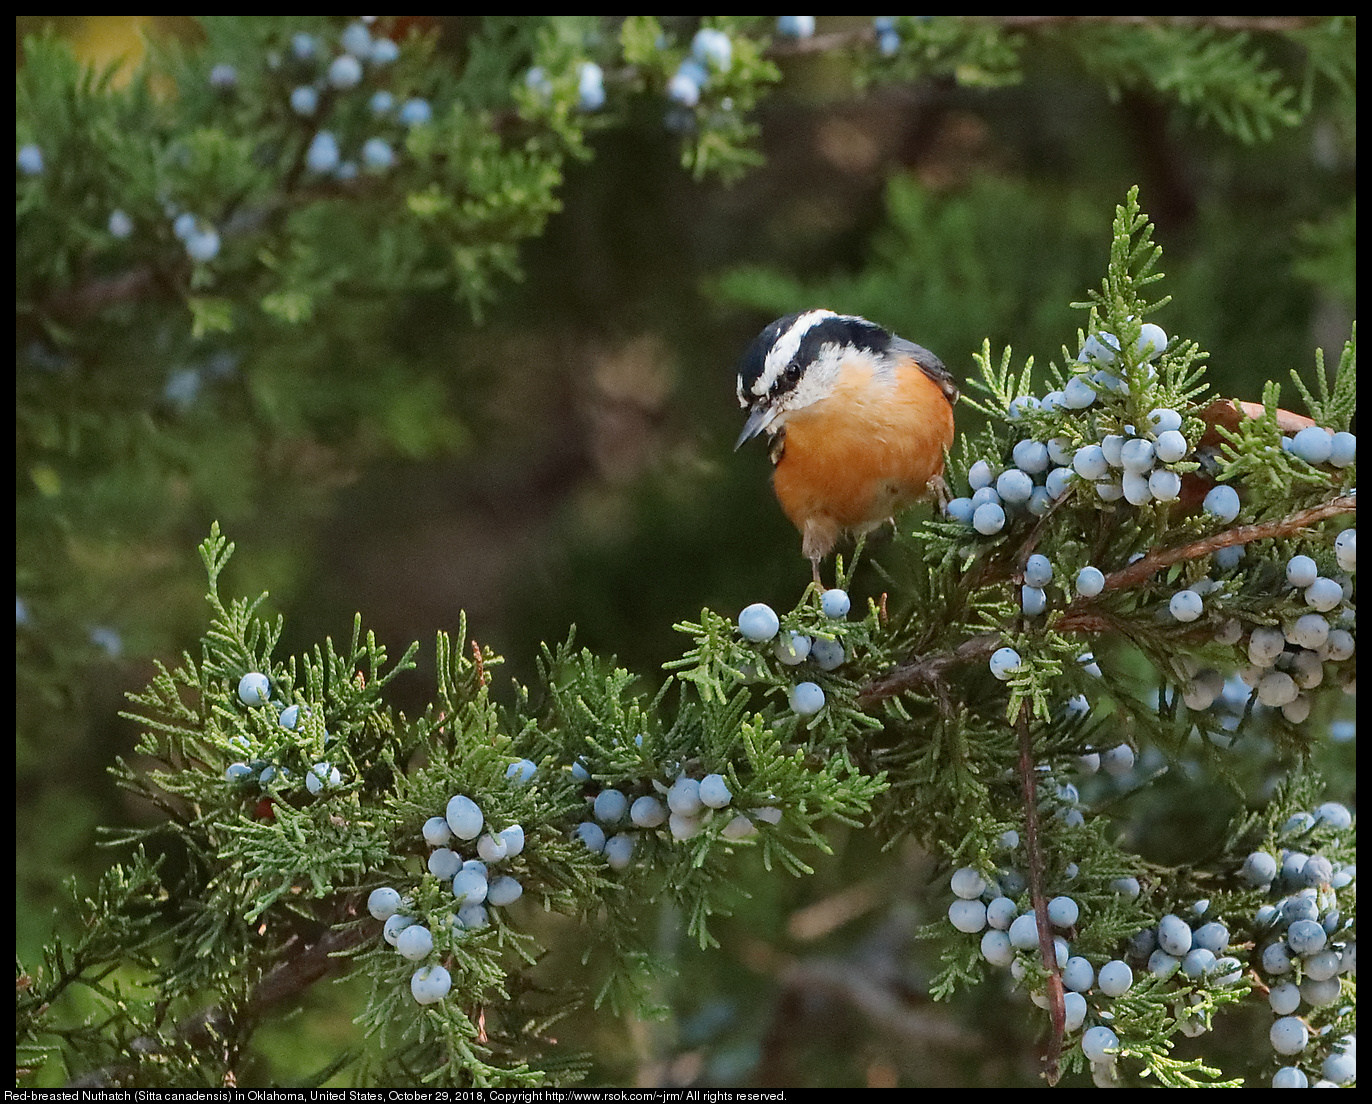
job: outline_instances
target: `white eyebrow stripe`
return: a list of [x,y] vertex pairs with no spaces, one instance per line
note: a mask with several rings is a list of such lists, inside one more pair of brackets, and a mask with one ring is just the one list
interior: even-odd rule
[[787,331],[780,335],[765,359],[763,370],[751,386],[752,394],[758,397],[766,395],[784,372],[787,366],[796,354],[802,341],[809,330],[827,318],[836,317],[835,312],[821,309],[810,311],[800,315]]

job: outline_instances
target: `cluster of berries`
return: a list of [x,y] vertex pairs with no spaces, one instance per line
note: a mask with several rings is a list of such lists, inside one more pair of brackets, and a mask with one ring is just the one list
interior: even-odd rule
[[1283,449],[1314,466],[1328,465],[1338,468],[1345,468],[1356,464],[1356,437],[1353,433],[1345,431],[1334,433],[1316,426],[1312,426],[1303,429],[1291,436],[1284,436],[1282,440]]
[[[589,112],[598,110],[605,105],[604,73],[601,66],[591,61],[581,61],[577,67],[578,109]],[[552,80],[543,66],[534,66],[527,71],[524,78],[526,86],[540,103],[546,104],[551,101],[554,89]]]
[[[1340,908],[1339,891],[1355,889],[1357,867],[1292,847],[1284,847],[1276,854],[1258,850],[1247,856],[1239,873],[1240,881],[1270,894],[1273,900],[1257,909],[1252,922],[1255,935],[1253,957],[1262,974],[1269,979],[1268,1001],[1276,1017],[1269,1036],[1274,1050],[1282,1056],[1304,1055],[1312,1045],[1311,1027],[1298,1015],[1303,1005],[1312,1012],[1338,1003],[1343,995],[1340,979],[1356,973],[1356,941],[1351,918]],[[1283,826],[1282,837],[1297,845],[1314,831],[1347,832],[1354,826],[1351,812],[1339,802],[1327,802],[1311,813],[1297,813]],[[1315,1087],[1347,1084],[1356,1077],[1356,1036],[1313,1043],[1325,1052],[1320,1066],[1324,1081]],[[1309,1077],[1298,1065],[1283,1067],[1274,1078],[1273,1087],[1306,1087]]]
[[[1260,850],[1247,857],[1238,876],[1246,885],[1272,893],[1275,902],[1261,906],[1253,918],[1253,965],[1271,980],[1269,1002],[1277,1018],[1271,1030],[1271,1045],[1281,1056],[1303,1054],[1312,1043],[1310,1026],[1296,1015],[1302,1004],[1314,1010],[1338,1003],[1342,995],[1339,977],[1356,973],[1356,943],[1351,921],[1340,910],[1337,892],[1356,884],[1356,867],[1286,847],[1276,856]],[[1078,1031],[1091,1014],[1104,1022],[1085,1031],[1081,1045],[1099,1085],[1116,1081],[1112,1054],[1120,1042],[1107,1024],[1112,1018],[1107,1000],[1123,996],[1133,987],[1136,968],[1160,980],[1180,976],[1188,986],[1232,986],[1242,979],[1245,965],[1231,952],[1230,926],[1213,914],[1209,899],[1195,902],[1185,916],[1170,914],[1130,938],[1125,954],[1097,965],[1084,956],[1073,956],[1067,940],[1080,917],[1079,905],[1068,895],[1051,898],[1046,910],[1065,990],[1066,1031]],[[1009,967],[1017,980],[1039,956],[1039,922],[1032,909],[1021,912],[1014,899],[1024,892],[1024,878],[1013,868],[998,870],[992,880],[970,866],[953,872],[948,920],[960,933],[981,934],[981,955],[994,966]],[[1350,831],[1354,817],[1344,805],[1330,801],[1313,812],[1294,815],[1283,828],[1283,836],[1296,843],[1315,830]],[[1356,1077],[1356,1037],[1324,1040],[1322,1060],[1316,1055],[1325,1087],[1350,1083]],[[1194,1037],[1207,1030],[1204,1018],[1181,1003],[1176,1011],[1181,1032]],[[1272,1087],[1306,1087],[1307,1074],[1294,1064],[1278,1071]],[[1137,879],[1123,877],[1111,885],[1116,892],[1133,899],[1140,893]],[[1010,830],[1000,842],[1007,850],[1018,846],[1018,834]],[[1046,1008],[1046,996],[1036,992],[1033,1001]],[[1069,882],[1077,874],[1074,864],[1063,873]],[[1192,993],[1188,1004],[1200,1003]]]
[[[998,534],[1016,509],[1039,517],[1074,486],[1083,493],[1089,485],[1097,501],[1110,504],[1122,499],[1134,506],[1173,502],[1182,495],[1182,473],[1175,466],[1193,461],[1212,474],[1218,465],[1212,448],[1198,449],[1183,433],[1183,416],[1172,408],[1160,407],[1149,412],[1149,426],[1141,431],[1124,422],[1118,403],[1103,401],[1096,415],[1061,421],[1062,432],[1044,441],[1024,437],[1013,446],[1009,466],[979,460],[968,472],[971,496],[952,499],[946,514],[983,535]],[[1119,340],[1104,331],[1086,338],[1067,385],[1040,398],[1030,395],[1012,400],[1006,413],[1011,421],[1021,420],[1027,410],[1086,412],[1102,400],[1125,394],[1129,388],[1119,375]],[[1310,463],[1344,468],[1356,462],[1356,437],[1349,432],[1334,433],[1313,425],[1282,441],[1284,448]],[[1226,524],[1239,515],[1240,500],[1234,487],[1221,484],[1211,489],[1203,501],[1203,510]],[[1139,336],[1136,354],[1150,362],[1165,352],[1170,339],[1160,326],[1145,322]]]
[[[341,33],[338,52],[333,54],[318,37],[303,32],[293,35],[287,61],[277,59],[274,67],[288,66],[292,78],[301,81],[293,86],[288,97],[291,111],[305,120],[317,121],[341,95],[361,86],[367,73],[374,73],[391,65],[399,57],[399,46],[387,37],[373,37],[368,25],[355,21]],[[381,174],[393,167],[397,159],[392,136],[369,135],[360,145],[356,158],[345,158],[336,134],[327,128],[315,131],[305,154],[305,166],[311,173],[344,181],[355,179],[360,170]],[[430,122],[433,109],[425,98],[410,98],[397,107],[394,95],[383,88],[374,92],[368,102],[370,116],[385,127],[394,123],[407,130]]]
[[[1356,671],[1349,661],[1355,653],[1354,608],[1345,604],[1354,594],[1349,574],[1322,575],[1314,558],[1300,553],[1287,561],[1285,582],[1308,612],[1291,611],[1280,625],[1269,626],[1228,619],[1216,626],[1216,641],[1241,648],[1249,662],[1238,670],[1243,699],[1255,693],[1259,705],[1280,709],[1292,724],[1306,721],[1312,704],[1303,692],[1324,684],[1329,663],[1339,683],[1351,693]],[[1224,588],[1226,572],[1237,576],[1244,546],[1221,549],[1213,558],[1217,579],[1207,576],[1172,594],[1167,611],[1178,622],[1195,621],[1204,611],[1205,598]],[[1182,657],[1184,699],[1189,709],[1204,710],[1227,700],[1231,689],[1224,674],[1213,668],[1200,669],[1187,657]],[[1046,556],[1034,554],[1026,564],[1020,602],[1026,617],[1041,614],[1049,603],[1044,589],[1054,578],[1053,566]],[[1009,681],[1022,667],[1022,656],[1009,646],[996,650],[988,664],[996,678]],[[1355,572],[1355,528],[1340,531],[1334,542],[1335,561],[1344,572]],[[1092,598],[1104,589],[1105,575],[1090,564],[1078,571],[1074,586],[1076,594]]]
[[[266,61],[271,70],[284,70],[289,79],[298,81],[287,95],[291,112],[305,119],[314,120],[328,112],[332,99],[361,85],[366,74],[386,68],[400,56],[398,43],[383,36],[374,37],[365,22],[353,22],[341,32],[338,52],[334,52],[317,36],[302,32],[293,35],[285,59],[277,51],[269,54]],[[380,174],[393,167],[397,159],[392,137],[373,135],[362,141],[356,158],[345,158],[337,136],[329,129],[315,131],[305,154],[305,166],[311,173],[344,181],[355,179],[361,169]],[[187,256],[196,263],[207,263],[219,255],[221,244],[219,230],[210,220],[168,202],[163,206],[176,238],[183,243]],[[389,125],[390,119],[406,130],[429,122],[433,112],[428,101],[413,97],[397,106],[391,91],[377,90],[369,101],[371,116]],[[208,79],[210,86],[227,99],[238,89],[239,75],[233,66],[222,62],[212,67]],[[106,228],[115,239],[128,239],[136,229],[133,218],[120,208],[110,214]],[[35,145],[20,151],[19,165],[26,171],[41,171],[41,154]]]
[[[1052,776],[1050,766],[1042,765],[1038,768],[1037,788],[1039,808],[1068,827],[1075,827],[1085,823],[1081,797],[1077,785],[1072,782],[1064,782]],[[1102,769],[1113,778],[1128,779],[1133,771],[1135,763],[1135,750],[1126,742],[1102,751],[1087,749],[1077,760],[1083,774],[1092,774]],[[1070,712],[1086,712],[1085,698],[1076,698],[1066,705]]]
[[[632,798],[619,787],[604,787],[586,795],[593,818],[580,823],[573,832],[591,852],[602,853],[611,869],[622,870],[630,865],[639,834],[653,831],[661,838],[664,824],[670,840],[683,841],[696,837],[718,811],[726,809],[734,799],[725,776],[713,772],[698,780],[681,772],[670,785],[656,779],[651,780],[651,792]],[[766,806],[752,809],[750,816],[739,812],[721,830],[722,837],[733,840],[747,839],[758,832],[756,822],[775,824],[781,820],[781,810]],[[589,783],[591,775],[580,761],[571,767],[573,777]]]
[[[1084,775],[1092,775],[1100,771],[1117,779],[1128,779],[1135,768],[1136,756],[1134,748],[1127,742],[1105,749],[1087,748],[1076,760],[1077,769]],[[1084,698],[1079,696],[1067,702],[1067,708],[1075,712],[1082,712],[1089,708]],[[1088,661],[1085,665],[1088,669],[1096,665],[1087,652]],[[1071,794],[1075,794],[1075,788],[1069,784]]]
[[[1144,963],[1149,974],[1165,980],[1179,974],[1193,981],[1209,980],[1211,984],[1232,985],[1242,977],[1242,964],[1232,956],[1225,954],[1230,944],[1229,926],[1217,919],[1210,919],[1210,901],[1203,899],[1191,905],[1189,918],[1171,914],[1162,917],[1156,926],[1140,930],[1130,941],[1129,955]],[[1205,1025],[1183,1018],[1179,1021],[1185,1034],[1194,1035],[1202,1033]]]
[[[255,671],[243,674],[236,691],[240,702],[250,707],[271,706],[278,714],[278,725],[289,732],[297,730],[304,715],[309,713],[308,707],[288,705],[272,698],[270,679],[264,674]],[[237,785],[254,781],[264,790],[274,784],[278,786],[291,780],[290,770],[268,758],[253,758],[246,761],[234,761],[225,770],[226,781]],[[326,761],[313,763],[305,773],[305,787],[311,795],[317,795],[327,788],[340,786],[344,779],[338,767]],[[229,742],[250,755],[253,749],[246,735],[236,734]],[[326,743],[332,740],[332,736],[325,732]]]
[[[702,28],[694,36],[690,55],[684,60],[667,83],[666,93],[669,100],[684,107],[694,107],[700,100],[701,91],[710,81],[712,74],[727,72],[733,64],[733,45],[727,33],[713,28]],[[593,61],[581,61],[577,68],[578,109],[588,112],[599,110],[606,102],[603,68]],[[550,102],[554,89],[553,81],[544,66],[534,66],[527,71],[524,78],[525,85],[542,104]]]
[[693,37],[690,55],[680,65],[666,85],[667,98],[684,107],[693,107],[699,102],[702,90],[708,85],[713,74],[727,72],[733,65],[733,45],[727,33],[714,28],[701,28]]
[[[1021,440],[1012,449],[1013,466],[999,472],[986,460],[977,461],[968,472],[973,496],[955,499],[947,507],[950,516],[990,536],[1006,524],[1006,508],[1021,505],[1032,514],[1043,513],[1075,483],[1092,482],[1102,501],[1122,496],[1134,504],[1175,499],[1180,492],[1180,475],[1165,467],[1153,469],[1158,460],[1173,464],[1195,455],[1180,430],[1182,418],[1176,411],[1162,407],[1151,412],[1152,436],[1133,435],[1133,426],[1124,426],[1125,434],[1105,434],[1100,443],[1075,446],[1066,436],[1047,441]],[[1281,709],[1289,721],[1300,724],[1310,713],[1310,699],[1301,693],[1323,683],[1326,663],[1341,664],[1334,672],[1347,688],[1353,685],[1354,622],[1352,573],[1356,565],[1356,530],[1349,527],[1335,537],[1332,559],[1340,570],[1322,573],[1315,559],[1300,553],[1287,563],[1286,581],[1301,604],[1277,627],[1227,620],[1216,627],[1219,642],[1245,647],[1249,663],[1239,673],[1261,705]],[[1230,589],[1226,584],[1241,575],[1242,545],[1223,548],[1214,553],[1212,573],[1169,595],[1164,616],[1182,624],[1205,616],[1207,598]],[[1293,452],[1310,462],[1348,464],[1355,462],[1356,436],[1310,427],[1287,439]],[[1041,616],[1052,604],[1050,588],[1062,566],[1037,553],[1026,562],[1019,600],[1025,617]],[[1122,386],[1115,377],[1098,368],[1089,376],[1075,375],[1064,390],[1039,399],[1019,399],[1016,403],[1035,406],[1082,408],[1096,400],[1092,383],[1109,392]],[[1226,680],[1219,671],[1188,668],[1183,693],[1190,708],[1207,709],[1221,696]],[[1060,601],[1096,597],[1106,588],[1106,574],[1098,566],[1087,564],[1078,568],[1070,584],[1059,580]],[[1238,515],[1241,504],[1233,487],[1219,484],[1206,495],[1203,509],[1226,525]],[[996,678],[1008,681],[1023,667],[1017,650],[1005,646],[992,655],[989,666]],[[1145,325],[1139,348],[1155,356],[1166,345],[1166,334]],[[1084,348],[1082,363],[1096,363],[1111,346],[1093,335]],[[1117,496],[1101,482],[1116,466],[1124,469]],[[1052,463],[1058,464],[1037,487],[1033,480]]]
[[[698,30],[692,38],[690,51],[667,81],[664,95],[679,109],[695,108],[700,102],[702,93],[717,75],[728,72],[733,67],[734,53],[733,43],[726,31],[707,27]],[[606,102],[603,68],[593,61],[581,61],[577,68],[578,108],[588,112],[599,110]],[[777,38],[799,40],[813,37],[815,30],[815,18],[811,16],[782,16],[777,19],[776,32]],[[553,81],[544,66],[533,66],[525,73],[524,84],[544,104],[550,102],[554,91]],[[878,49],[883,56],[892,56],[897,52],[901,41],[892,17],[878,17],[875,21]],[[667,39],[662,35],[658,46],[666,47]],[[723,105],[727,111],[731,104],[726,98]]]
[[[1024,437],[1013,446],[1010,466],[996,466],[984,460],[973,465],[968,474],[972,496],[952,499],[947,508],[947,515],[986,536],[1000,532],[1007,523],[1008,513],[1019,509],[1039,517],[1071,489],[1090,484],[1101,503],[1124,499],[1134,505],[1177,500],[1181,492],[1181,474],[1170,467],[1189,458],[1193,449],[1182,432],[1183,417],[1171,408],[1161,407],[1149,413],[1150,426],[1140,434],[1133,425],[1118,425],[1123,420],[1113,404],[1106,404],[1097,417],[1064,420],[1061,433],[1043,441]],[[1025,396],[1014,399],[1007,410],[1010,421],[1019,421],[1028,409],[1087,411],[1102,394],[1123,394],[1128,385],[1106,369],[1115,367],[1119,342],[1108,334],[1092,335],[1084,343],[1074,374],[1062,390],[1054,390],[1043,397]],[[1150,323],[1142,327],[1137,352],[1151,361],[1162,354],[1169,340],[1162,328]]]
[[[847,658],[840,640],[788,631],[779,635],[780,621],[776,613],[764,603],[754,603],[741,611],[737,622],[740,634],[751,643],[764,644],[776,638],[773,652],[778,661],[787,666],[798,666],[808,659],[823,671],[835,670]],[[817,713],[826,705],[824,691],[816,682],[806,680],[795,684],[788,695],[791,707],[798,715],[809,716]],[[821,597],[821,608],[826,617],[834,621],[844,620],[851,609],[851,600],[845,591],[835,588],[825,591]]]
[[[1023,980],[1032,964],[1040,962],[1039,919],[1033,909],[1021,911],[1015,898],[1024,892],[1024,877],[1012,868],[999,871],[993,880],[972,867],[963,867],[952,874],[950,884],[955,897],[948,910],[949,922],[960,932],[980,935],[981,956],[995,967],[1008,967],[1016,980]],[[1047,901],[1045,921],[1051,930],[1055,956],[1064,985],[1065,1030],[1070,1034],[1082,1029],[1090,1015],[1097,1020],[1111,1020],[1109,1000],[1126,995],[1134,985],[1134,970],[1123,958],[1110,959],[1097,966],[1088,958],[1073,954],[1069,940],[1082,914],[1078,902],[1069,895],[1058,895]],[[1100,1023],[1084,1032],[1081,1046],[1101,1077],[1113,1078],[1113,1059],[1108,1052],[1118,1046],[1118,1039],[1108,1027]],[[1113,888],[1123,896],[1137,896],[1139,889],[1136,879],[1120,879]],[[1010,830],[1000,841],[1005,848],[1018,847],[1018,834]],[[1030,996],[1041,1007],[1047,1007],[1048,997],[1041,991]],[[1077,875],[1074,865],[1065,870],[1067,881]],[[1238,970],[1237,960],[1231,960],[1230,972]]]
[[[1069,940],[1082,913],[1076,900],[1064,894],[1048,900],[1046,911],[1064,989],[1065,1031],[1080,1031],[1090,1018],[1100,1021],[1082,1033],[1081,1045],[1098,1085],[1115,1084],[1114,1053],[1120,1041],[1108,1024],[1113,1018],[1110,1001],[1128,994],[1135,984],[1135,966],[1162,980],[1180,974],[1192,985],[1231,986],[1241,981],[1243,964],[1229,953],[1230,934],[1225,924],[1207,918],[1208,900],[1193,905],[1194,923],[1175,915],[1165,916],[1156,927],[1143,930],[1130,941],[1126,954],[1097,963],[1082,955],[1073,955]],[[955,870],[950,882],[955,898],[948,910],[949,921],[959,931],[970,934],[982,933],[980,947],[983,958],[994,966],[1009,967],[1017,981],[1039,962],[1039,919],[1032,909],[1021,911],[1014,898],[1024,891],[1024,878],[1012,869],[1000,872],[993,882],[971,867]],[[1176,1009],[1182,1032],[1195,1036],[1206,1030],[1201,1016],[1187,1016],[1185,1003]],[[1136,879],[1127,876],[1111,884],[1121,896],[1136,898],[1141,890]],[[1047,1007],[1047,995],[1037,991],[1030,996],[1041,1007]],[[1011,831],[1003,844],[1017,845],[1017,835]],[[1068,881],[1078,873],[1072,864],[1064,873]]]
[[[1353,596],[1353,580],[1347,572],[1355,572],[1355,528],[1341,531],[1334,541],[1335,564],[1343,571],[1322,575],[1315,559],[1303,553],[1291,557],[1285,566],[1284,583],[1273,597],[1289,598],[1288,610],[1276,625],[1262,625],[1231,618],[1217,625],[1216,640],[1237,647],[1248,662],[1237,668],[1238,687],[1216,668],[1199,668],[1183,659],[1187,680],[1181,689],[1188,708],[1204,711],[1236,694],[1241,702],[1254,695],[1259,705],[1281,710],[1286,719],[1297,724],[1307,720],[1312,705],[1308,692],[1324,684],[1328,677],[1351,693],[1355,687],[1355,668],[1351,661],[1355,652],[1355,611],[1349,603]],[[1183,595],[1194,594],[1196,603],[1225,584],[1224,571],[1236,574],[1244,550],[1241,545],[1213,556],[1219,581],[1206,576],[1172,598],[1174,604]]]
[[[435,956],[435,930],[450,943],[489,925],[488,907],[510,906],[523,895],[523,886],[515,877],[505,874],[492,876],[489,867],[522,854],[526,842],[523,827],[515,823],[497,832],[488,828],[481,808],[466,795],[454,795],[447,804],[444,816],[430,817],[422,827],[423,838],[431,850],[427,862],[427,871],[450,889],[455,904],[431,927],[419,921],[412,898],[405,898],[391,886],[381,886],[370,893],[367,906],[371,916],[384,922],[382,938],[407,960],[422,964],[411,977],[411,993],[419,1005],[440,1002],[451,989],[451,977],[445,965],[427,960]],[[477,857],[464,859],[454,847],[455,842],[472,845]]]

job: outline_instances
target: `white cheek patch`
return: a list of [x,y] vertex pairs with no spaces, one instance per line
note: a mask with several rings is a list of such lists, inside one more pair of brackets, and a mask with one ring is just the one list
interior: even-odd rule
[[844,357],[839,346],[835,344],[828,344],[821,347],[815,359],[806,367],[795,388],[782,398],[781,405],[785,410],[798,410],[830,395],[835,388]]
[[796,411],[827,398],[834,393],[842,375],[857,372],[869,376],[873,383],[888,384],[894,380],[894,372],[882,357],[875,356],[868,351],[834,343],[822,346],[818,354],[805,371],[795,388],[782,398],[780,405],[783,411]]
[[814,310],[800,315],[788,330],[779,336],[766,357],[763,370],[750,388],[754,396],[761,397],[768,394],[796,354],[804,337],[811,328],[828,318],[836,317],[834,312],[827,310]]

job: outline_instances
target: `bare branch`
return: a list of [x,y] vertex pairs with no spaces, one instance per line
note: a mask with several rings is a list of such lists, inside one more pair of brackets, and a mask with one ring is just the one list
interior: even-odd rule
[[855,45],[876,43],[876,30],[870,26],[858,29],[823,34],[801,39],[776,39],[764,52],[765,57],[783,57],[822,53],[845,48]]
[[[259,981],[248,1003],[249,1015],[256,1015],[306,989],[339,966],[338,952],[350,949],[373,937],[375,933],[367,924],[344,928],[331,928],[317,941],[298,954],[278,964]],[[359,899],[351,899],[344,905],[344,920],[355,917]]]
[[141,266],[113,276],[97,278],[51,295],[39,308],[41,312],[62,318],[78,318],[96,313],[112,305],[152,297],[160,290],[168,290],[170,283],[159,271],[150,266]]

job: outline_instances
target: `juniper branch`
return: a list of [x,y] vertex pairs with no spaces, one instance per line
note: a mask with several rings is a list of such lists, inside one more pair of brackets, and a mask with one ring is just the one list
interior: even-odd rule
[[[330,927],[320,938],[295,952],[295,937],[284,948],[285,958],[263,975],[242,1007],[240,1015],[245,1019],[254,1019],[308,988],[338,967],[338,955],[376,937],[375,925],[347,923],[356,919],[362,902],[361,894],[351,894],[341,903]],[[219,1060],[225,1060],[225,1041],[235,1035],[238,1026],[222,1005],[210,1004],[180,1019],[174,1030],[175,1035],[197,1049],[205,1051],[215,1047]],[[69,1087],[105,1086],[123,1084],[136,1075],[137,1066],[114,1064],[87,1071],[67,1083]],[[141,1036],[143,1052],[155,1054],[162,1048],[154,1040]]]
[[939,689],[942,685],[945,673],[954,667],[987,659],[1001,644],[1001,637],[995,633],[985,633],[969,638],[949,653],[938,653],[920,657],[901,665],[884,675],[870,680],[859,692],[857,700],[860,707],[865,708],[877,702],[912,689],[923,688]]
[[[338,965],[337,955],[375,937],[374,925],[333,926],[315,942],[307,946],[298,954],[279,963],[259,980],[247,1004],[249,1014],[257,1014],[297,994],[324,977]],[[362,899],[360,895],[352,895],[343,902],[339,910],[338,925],[356,918]]]
[[[1324,16],[1147,16],[1106,14],[1085,16],[1037,15],[973,17],[984,22],[993,22],[1008,30],[1024,30],[1049,29],[1083,24],[1127,26],[1163,26],[1193,28],[1211,28],[1224,31],[1284,34],[1296,32],[1320,24]],[[774,58],[826,53],[850,47],[876,44],[877,33],[871,26],[849,30],[824,33],[801,39],[776,40],[763,51],[763,57]]]
[[[1138,585],[1158,570],[1173,564],[1210,555],[1222,548],[1262,540],[1290,536],[1327,518],[1356,511],[1356,495],[1341,495],[1327,502],[1272,521],[1235,527],[1183,545],[1151,552],[1142,559],[1106,577],[1106,591]],[[986,661],[1002,643],[999,634],[985,633],[967,639],[950,652],[917,657],[868,682],[858,694],[858,705],[864,709],[882,700],[915,689],[940,690],[947,672],[960,665]],[[1058,631],[1098,634],[1122,629],[1121,623],[1100,609],[1094,599],[1077,598],[1067,608],[1057,624]]]
[[1105,590],[1128,588],[1140,584],[1158,570],[1176,563],[1209,555],[1222,548],[1261,540],[1290,536],[1326,518],[1356,511],[1356,496],[1350,494],[1337,497],[1325,503],[1300,511],[1281,519],[1233,528],[1178,547],[1150,552],[1140,560],[1106,577]]
[[1019,761],[1025,817],[1025,842],[1028,865],[1031,906],[1034,912],[1042,961],[1047,972],[1047,994],[1053,1033],[1044,1056],[1044,1076],[1050,1085],[1055,1085],[1060,1077],[1059,1060],[1065,1028],[1064,990],[1056,958],[1056,951],[1047,913],[1047,903],[1043,888],[1043,856],[1039,844],[1035,768],[1030,725],[1030,703],[1026,700],[1021,703],[1016,726],[1019,739]]

